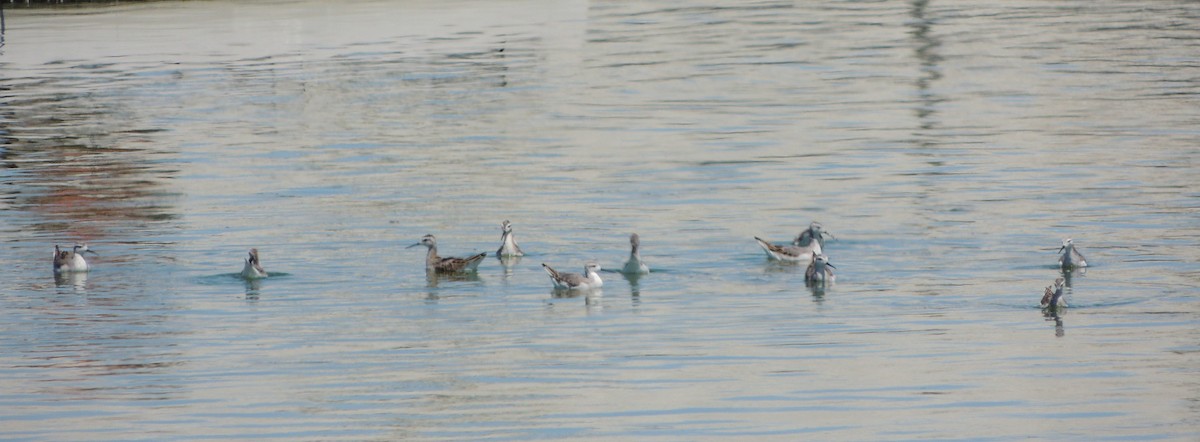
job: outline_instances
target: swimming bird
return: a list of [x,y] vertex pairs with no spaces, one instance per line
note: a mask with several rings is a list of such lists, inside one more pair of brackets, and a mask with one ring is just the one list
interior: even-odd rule
[[820,240],[808,240],[805,245],[798,245],[800,238],[797,238],[792,245],[778,245],[772,244],[758,237],[754,237],[760,247],[765,251],[769,258],[781,261],[800,262],[811,262],[814,255],[821,253]]
[[823,230],[823,227],[820,223],[813,221],[807,229],[803,231],[794,239],[792,244],[796,246],[807,247],[813,247],[809,244],[815,239],[817,243],[814,249],[815,253],[820,254],[823,248],[825,235],[833,236],[832,234]]
[[629,258],[622,268],[622,273],[631,274],[645,274],[650,272],[649,267],[641,260],[639,251],[640,247],[640,238],[638,234],[634,233],[630,235],[631,250]]
[[509,220],[505,220],[502,224],[502,235],[501,240],[502,244],[495,255],[498,257],[516,257],[523,256],[524,254],[516,242],[512,232],[512,225]]
[[70,251],[65,250],[61,250],[59,246],[55,245],[53,264],[54,273],[77,272],[88,272],[91,268],[82,255],[84,253],[91,253],[97,255],[99,253],[90,250],[86,244],[82,244],[76,243]]
[[1065,279],[1060,277],[1056,279],[1053,288],[1049,286],[1046,287],[1043,298],[1041,300],[1041,307],[1046,308],[1066,307],[1067,306],[1066,302],[1062,299],[1065,283]]
[[251,248],[249,251],[249,255],[245,260],[244,266],[240,274],[244,279],[257,279],[269,277],[262,265],[256,248]]
[[542,266],[549,275],[556,289],[579,289],[584,290],[602,287],[603,283],[599,275],[600,266],[597,263],[591,262],[585,265],[584,274],[568,273],[560,273],[543,262]]
[[833,282],[835,278],[833,270],[834,266],[830,263],[825,255],[817,253],[813,256],[812,260],[805,273],[805,277],[806,281],[815,282]]
[[1062,241],[1062,246],[1058,252],[1062,252],[1059,261],[1059,265],[1064,269],[1070,269],[1076,267],[1084,267],[1088,266],[1087,262],[1080,252],[1078,251],[1073,243],[1071,238],[1067,238]]
[[444,258],[437,255],[437,241],[433,234],[427,234],[420,241],[407,247],[410,248],[422,245],[426,246],[428,250],[426,260],[426,269],[441,273],[474,272],[479,264],[487,254],[482,253],[466,258],[448,257]]

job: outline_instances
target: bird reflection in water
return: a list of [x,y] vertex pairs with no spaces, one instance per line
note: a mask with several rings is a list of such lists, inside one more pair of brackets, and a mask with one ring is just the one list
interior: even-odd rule
[[584,301],[588,313],[597,313],[603,310],[602,295],[602,291],[597,289],[589,293],[584,294]]
[[263,281],[260,277],[255,279],[244,279],[245,295],[245,300],[256,301],[259,299]]
[[425,302],[428,304],[435,304],[440,300],[441,296],[438,289],[443,282],[467,282],[476,283],[481,281],[479,274],[475,272],[458,272],[450,273],[438,271],[432,268],[427,268],[425,273],[426,279],[426,288],[429,289],[426,293]]
[[1065,287],[1072,288],[1073,278],[1075,275],[1082,276],[1086,276],[1087,272],[1087,267],[1080,267],[1082,268],[1070,269],[1065,269],[1061,271],[1061,276],[1065,282]]
[[508,280],[513,276],[513,269],[520,264],[522,257],[520,256],[501,256],[497,258],[499,260],[504,272],[503,279]]
[[85,291],[89,273],[85,272],[65,272],[63,273],[54,273],[55,283],[56,287],[72,287],[77,291]]
[[824,281],[806,281],[806,286],[812,294],[813,302],[820,304],[824,302],[826,291],[828,284]]
[[631,295],[635,300],[640,297],[640,289],[639,280],[645,275],[640,273],[622,273],[622,275],[630,285]]
[[600,301],[603,297],[603,290],[599,288],[585,289],[575,289],[559,288],[557,287],[550,290],[552,299],[566,299],[583,298],[586,305],[599,305]]
[[478,274],[473,272],[469,273],[446,273],[434,271],[426,271],[427,288],[437,288],[441,282],[445,281],[456,282],[477,282],[481,280]]
[[1045,320],[1048,322],[1052,320],[1055,324],[1055,337],[1063,337],[1065,334],[1064,324],[1058,308],[1051,308],[1044,310],[1044,314]]

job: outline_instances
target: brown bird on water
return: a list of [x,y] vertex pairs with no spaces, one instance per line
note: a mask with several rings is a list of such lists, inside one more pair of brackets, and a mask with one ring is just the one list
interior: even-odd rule
[[448,273],[471,272],[475,271],[479,264],[488,253],[480,253],[467,258],[447,257],[440,257],[437,252],[437,241],[434,235],[428,233],[417,243],[407,247],[410,248],[422,245],[427,247],[426,267],[427,271],[431,270],[440,273]]

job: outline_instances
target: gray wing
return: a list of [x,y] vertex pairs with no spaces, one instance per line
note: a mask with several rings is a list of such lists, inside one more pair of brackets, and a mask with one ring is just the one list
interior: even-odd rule
[[456,272],[461,271],[469,267],[473,263],[483,258],[484,254],[480,254],[467,259],[452,257],[442,258],[440,262],[436,265],[436,270],[444,272]]
[[543,262],[543,267],[553,280],[560,285],[564,285],[568,287],[576,287],[588,281],[583,275],[572,273],[560,273]]
[[790,245],[784,246],[772,244],[758,237],[754,237],[760,246],[771,252],[792,257],[798,257],[805,251],[800,247]]
[[559,280],[568,286],[572,287],[576,287],[586,283],[590,280],[587,278],[580,274],[574,273],[564,273],[559,275]]

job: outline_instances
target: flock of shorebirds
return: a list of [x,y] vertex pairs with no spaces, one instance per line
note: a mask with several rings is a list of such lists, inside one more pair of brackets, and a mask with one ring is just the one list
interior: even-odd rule
[[[821,223],[813,222],[789,244],[780,245],[771,243],[758,237],[753,237],[770,259],[785,262],[808,263],[805,273],[806,283],[823,284],[835,281],[834,266],[823,252],[824,238],[833,234],[825,231]],[[478,266],[489,253],[481,253],[468,257],[441,257],[438,253],[436,236],[429,234],[407,248],[422,246],[427,247],[426,260],[426,271],[440,274],[474,273]],[[558,271],[543,262],[542,266],[556,289],[571,290],[587,290],[601,287],[603,283],[599,273],[601,268],[596,262],[587,262],[583,274]],[[90,267],[83,255],[87,253],[98,254],[85,244],[76,244],[70,250],[55,245],[53,264],[55,274],[90,271]],[[650,268],[640,257],[640,237],[635,233],[630,236],[631,251],[628,259],[620,269],[621,273],[634,275],[650,273]],[[495,253],[497,257],[504,258],[525,256],[514,237],[512,224],[506,219],[501,225],[501,245]],[[1086,267],[1087,263],[1070,238],[1063,240],[1059,258],[1059,266],[1064,270]],[[1041,301],[1041,306],[1050,310],[1067,306],[1062,296],[1066,280],[1061,277],[1056,279],[1053,286],[1047,286]],[[252,280],[269,277],[262,265],[256,248],[251,248],[240,273],[241,277]]]
[[[833,271],[834,267],[822,253],[822,247],[825,235],[833,236],[825,232],[819,223],[814,222],[789,245],[775,245],[755,237],[759,244],[771,259],[790,262],[807,262],[806,281],[819,283],[832,282],[835,278]],[[437,250],[437,238],[433,235],[426,235],[418,242],[408,247],[423,246],[427,247],[426,271],[438,273],[472,273],[489,253],[481,253],[468,257],[441,257]],[[554,288],[565,290],[585,290],[603,287],[599,263],[587,262],[582,273],[561,272],[543,262],[542,267],[549,276]],[[640,255],[640,236],[634,232],[630,237],[631,250],[627,261],[620,267],[619,272],[631,275],[650,274],[650,268]],[[495,253],[497,257],[504,258],[525,256],[516,241],[511,222],[506,219],[501,225],[501,245]],[[248,275],[244,269],[243,275]]]

